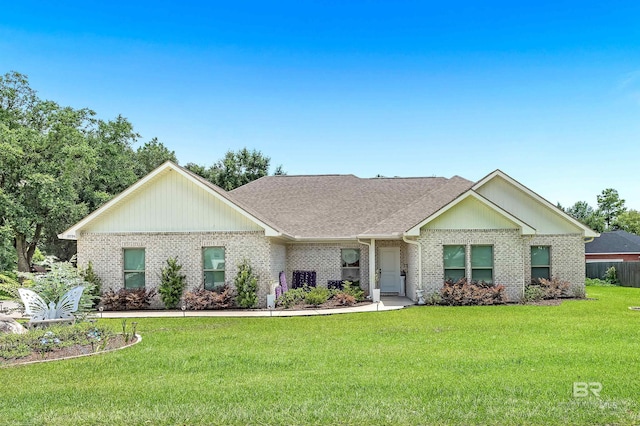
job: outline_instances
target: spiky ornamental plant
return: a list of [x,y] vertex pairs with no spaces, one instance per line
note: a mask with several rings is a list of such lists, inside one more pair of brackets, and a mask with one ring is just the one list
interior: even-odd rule
[[161,270],[161,281],[158,292],[166,308],[171,309],[176,308],[181,299],[186,283],[186,275],[179,274],[182,267],[177,261],[177,257],[174,257],[167,259],[167,266]]
[[236,304],[242,308],[254,308],[257,304],[257,277],[253,274],[252,269],[247,259],[244,259],[238,266],[238,272],[234,280],[237,293]]

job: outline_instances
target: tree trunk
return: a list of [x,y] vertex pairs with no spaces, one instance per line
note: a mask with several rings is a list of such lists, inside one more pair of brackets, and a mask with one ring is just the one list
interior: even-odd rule
[[30,272],[31,258],[28,254],[28,244],[24,235],[18,234],[15,239],[16,243],[17,258],[18,270],[20,272]]

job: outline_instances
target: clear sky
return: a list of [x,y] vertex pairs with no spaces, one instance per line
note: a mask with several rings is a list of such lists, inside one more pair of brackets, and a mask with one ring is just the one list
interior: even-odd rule
[[210,166],[229,149],[258,149],[291,174],[353,173],[358,176],[462,176],[474,181],[499,168],[554,203],[568,206],[581,199],[596,206],[596,195],[609,186],[618,190],[630,208],[640,209],[639,161],[640,155],[640,2],[538,1],[534,2],[452,1],[297,1],[272,3],[265,1],[198,2],[194,1],[20,1],[3,3],[0,15],[0,74],[13,70],[26,74],[41,97],[78,108],[89,107],[106,120],[121,114],[132,122],[144,142],[155,136],[176,153],[181,164],[194,162]]

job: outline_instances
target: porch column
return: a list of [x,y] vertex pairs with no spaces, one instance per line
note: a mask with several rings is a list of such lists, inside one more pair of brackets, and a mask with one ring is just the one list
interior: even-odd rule
[[375,264],[376,266],[376,258],[375,239],[372,238],[368,247],[369,249],[369,295],[372,296],[373,294],[373,290],[375,287],[376,269]]

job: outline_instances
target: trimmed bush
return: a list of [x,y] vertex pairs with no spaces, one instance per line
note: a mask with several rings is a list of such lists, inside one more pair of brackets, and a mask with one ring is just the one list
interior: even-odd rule
[[162,301],[167,309],[172,309],[176,308],[181,299],[186,283],[186,275],[180,274],[180,270],[182,269],[182,265],[178,264],[176,257],[167,259],[167,265],[161,271],[161,282],[158,291]]
[[321,305],[326,302],[329,298],[330,292],[327,288],[319,287],[314,287],[306,294],[304,299],[306,303],[313,306],[317,306]]
[[236,302],[239,307],[244,308],[254,308],[257,304],[257,277],[254,276],[252,269],[247,259],[244,259],[238,267],[238,273],[234,280],[235,285],[237,292]]

